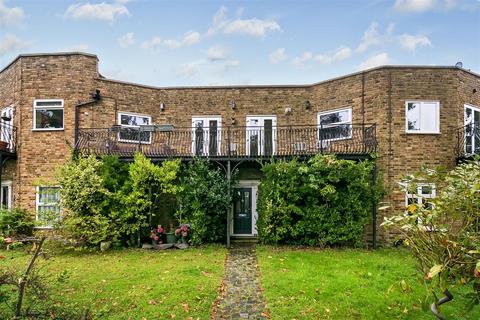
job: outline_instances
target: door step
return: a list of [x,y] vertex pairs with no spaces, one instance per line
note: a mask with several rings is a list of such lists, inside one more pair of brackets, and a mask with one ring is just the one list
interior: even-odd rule
[[255,236],[231,236],[231,242],[234,243],[256,243],[258,242],[258,238]]

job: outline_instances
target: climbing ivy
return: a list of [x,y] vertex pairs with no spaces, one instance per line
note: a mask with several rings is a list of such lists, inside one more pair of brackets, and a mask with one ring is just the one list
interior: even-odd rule
[[315,246],[357,245],[361,244],[365,225],[370,221],[372,205],[382,195],[380,178],[374,186],[372,182],[373,162],[367,161],[357,162],[337,159],[332,156],[322,156],[318,155],[305,162],[297,160],[274,160],[261,166],[265,177],[260,183],[258,206],[259,218],[257,222],[258,231],[260,240],[266,243],[280,243],[310,245]]

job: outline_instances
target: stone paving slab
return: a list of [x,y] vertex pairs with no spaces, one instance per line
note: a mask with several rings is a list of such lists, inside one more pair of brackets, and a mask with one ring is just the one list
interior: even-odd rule
[[229,249],[226,261],[225,268],[225,274],[222,285],[222,289],[215,305],[212,319],[218,320],[229,319],[269,319],[262,291],[255,248],[254,244],[238,245]]

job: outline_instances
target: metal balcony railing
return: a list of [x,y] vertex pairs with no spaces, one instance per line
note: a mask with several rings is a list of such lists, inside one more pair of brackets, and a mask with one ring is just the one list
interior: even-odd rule
[[457,158],[467,158],[476,154],[480,154],[480,124],[470,124],[456,129],[457,144],[456,145],[456,154]]
[[132,157],[136,152],[140,152],[151,158],[191,158],[196,156],[214,158],[258,158],[276,156],[280,157],[293,156],[305,156],[319,154],[365,155],[376,151],[376,126],[372,124],[344,124],[331,126],[278,126],[269,128],[261,127],[245,127],[177,128],[161,126],[143,126],[136,128],[117,126],[110,128],[87,128],[79,129],[76,151],[86,154],[103,155],[116,155],[120,157]]
[[0,152],[4,152],[14,154],[16,151],[16,127],[12,126],[13,125],[6,124],[1,121],[0,124]]

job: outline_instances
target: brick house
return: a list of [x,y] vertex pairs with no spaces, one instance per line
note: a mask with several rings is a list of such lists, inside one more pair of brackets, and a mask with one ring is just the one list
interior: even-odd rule
[[[384,66],[308,85],[173,87],[161,88],[107,79],[98,73],[98,57],[83,53],[22,54],[0,71],[0,141],[1,185],[0,200],[3,207],[17,206],[32,211],[40,221],[45,211],[61,212],[58,203],[58,188],[55,182],[55,168],[69,159],[72,149],[95,154],[116,154],[126,160],[132,159],[135,152],[141,151],[154,161],[180,157],[187,160],[197,156],[208,157],[225,167],[240,168],[238,195],[248,205],[234,206],[230,229],[232,236],[255,236],[256,194],[260,178],[257,159],[272,157],[308,157],[318,153],[336,155],[341,158],[364,159],[376,153],[376,163],[390,191],[386,200],[393,204],[392,210],[402,210],[408,201],[422,202],[436,194],[434,186],[425,185],[420,198],[410,199],[399,189],[396,182],[405,174],[418,171],[422,165],[454,167],[458,161],[480,151],[480,76],[468,70],[449,66]],[[376,237],[381,243],[391,238],[378,226],[382,218],[379,214],[368,229],[367,238]]]

